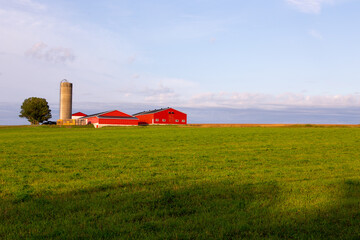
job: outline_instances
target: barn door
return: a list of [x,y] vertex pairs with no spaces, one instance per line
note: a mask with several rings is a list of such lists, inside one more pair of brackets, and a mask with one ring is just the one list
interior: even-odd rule
[[169,123],[174,123],[174,113],[170,111],[169,114]]

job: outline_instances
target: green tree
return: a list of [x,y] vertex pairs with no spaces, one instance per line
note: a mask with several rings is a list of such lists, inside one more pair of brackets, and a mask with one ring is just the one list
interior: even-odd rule
[[33,125],[36,125],[51,118],[52,117],[50,108],[49,107],[48,102],[43,98],[32,97],[25,99],[21,107],[21,109],[19,117],[23,118],[27,118],[29,122]]

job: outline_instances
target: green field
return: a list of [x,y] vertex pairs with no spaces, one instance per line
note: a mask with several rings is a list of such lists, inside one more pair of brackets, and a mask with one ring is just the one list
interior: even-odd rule
[[360,239],[360,128],[316,128],[312,127],[274,128],[207,128],[185,127],[134,127],[102,128],[10,127],[0,129],[0,239],[41,239],[45,238],[60,239],[232,239]]

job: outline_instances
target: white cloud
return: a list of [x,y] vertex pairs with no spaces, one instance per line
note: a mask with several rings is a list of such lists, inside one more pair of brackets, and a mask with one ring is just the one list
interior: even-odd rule
[[129,57],[128,56],[128,61],[126,61],[130,64],[134,63],[136,61],[136,57],[137,56],[133,55]]
[[134,79],[139,79],[140,78],[140,74],[139,74],[136,73],[132,75],[131,78]]
[[198,83],[190,81],[184,79],[176,78],[162,78],[164,79],[160,79],[160,84],[165,84],[171,87],[172,88],[184,90],[185,89],[193,88],[198,87]]
[[291,5],[297,9],[302,12],[316,14],[320,13],[323,7],[323,5],[328,4],[334,4],[335,2],[335,0],[286,0],[287,3]]
[[62,47],[48,47],[48,45],[42,42],[34,44],[25,54],[31,57],[56,63],[62,62],[62,63],[74,61],[75,57],[71,49],[66,48]]
[[42,10],[46,10],[46,6],[35,1],[31,0],[18,0],[14,1],[17,2],[17,3],[26,7],[33,8],[31,9],[42,11]]
[[155,85],[150,85],[139,87],[133,87],[118,91],[124,96],[125,96],[127,101],[131,101],[135,103],[145,102],[149,104],[173,104],[179,100],[180,94],[176,92],[174,88],[168,86],[164,84],[160,82]]
[[310,30],[308,31],[310,32],[308,32],[310,36],[312,36],[314,38],[321,40],[323,39],[323,36],[319,31],[312,29]]
[[125,85],[123,85],[119,88],[116,91],[117,100],[121,100],[134,103],[144,103],[156,105],[167,105],[182,104],[188,101],[194,93],[198,92],[198,84],[190,81],[178,78],[159,78],[148,76],[141,76],[141,78],[136,74],[131,76],[131,80]]
[[47,10],[47,6],[36,1],[32,0],[0,0],[1,5],[5,6],[9,6],[11,7],[24,9],[36,11],[43,11]]
[[163,92],[165,93],[160,93],[146,97],[144,99],[147,104],[159,104],[164,105],[164,104],[168,106],[173,105],[179,102],[179,95],[173,92]]

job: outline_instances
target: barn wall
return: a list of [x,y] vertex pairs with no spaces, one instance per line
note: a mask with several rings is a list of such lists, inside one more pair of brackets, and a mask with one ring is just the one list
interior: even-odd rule
[[103,124],[120,125],[138,125],[138,122],[140,122],[136,119],[101,119],[100,117],[99,122],[99,124]]
[[[155,113],[154,116],[154,123],[157,124],[187,124],[187,115],[174,109],[170,108],[171,109],[164,110],[160,112]],[[174,112],[174,114],[169,114],[169,112]],[[156,121],[156,119],[159,119],[159,121]],[[179,120],[177,123],[176,120]],[[184,123],[183,121],[184,119]],[[166,121],[163,121],[164,120]]]
[[97,123],[99,122],[99,118],[97,117],[90,117],[85,119],[89,120],[88,121],[88,124],[92,124]]
[[152,124],[152,121],[154,117],[154,114],[148,114],[144,115],[140,115],[136,116],[139,120],[139,125],[143,125]]
[[72,116],[71,120],[72,119],[78,119],[83,117],[81,116]]

